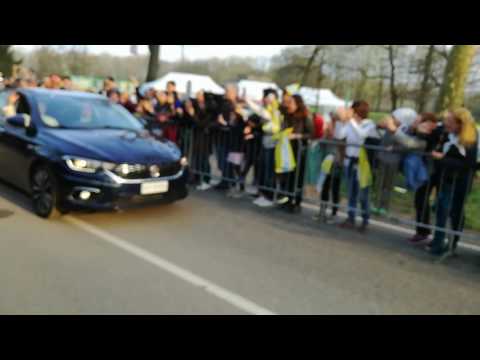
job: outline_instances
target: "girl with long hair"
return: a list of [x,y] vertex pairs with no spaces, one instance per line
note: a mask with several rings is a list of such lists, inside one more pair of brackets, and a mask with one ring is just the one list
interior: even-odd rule
[[[447,251],[445,243],[447,220],[451,219],[451,227],[453,231],[462,232],[465,222],[464,206],[472,186],[477,158],[478,144],[478,137],[474,119],[470,111],[464,108],[458,108],[448,112],[444,121],[445,134],[437,151],[431,153],[436,162],[436,168],[440,175],[438,197],[437,195],[436,229],[433,240],[426,250],[435,255],[441,255]],[[456,249],[460,236],[455,235],[452,250]]]
[[313,124],[306,106],[303,99],[300,95],[294,95],[286,99],[284,120],[283,125],[284,129],[292,128],[293,130],[290,136],[290,142],[296,163],[296,170],[281,175],[282,188],[291,194],[296,194],[285,198],[285,203],[281,206],[284,206],[288,212],[297,213],[301,211],[301,205],[303,198],[303,192],[306,162],[306,154],[308,139],[312,138],[313,130]]

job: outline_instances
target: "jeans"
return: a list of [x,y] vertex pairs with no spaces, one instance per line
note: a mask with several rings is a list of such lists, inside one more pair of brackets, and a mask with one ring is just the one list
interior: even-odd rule
[[367,226],[369,222],[370,213],[369,204],[369,187],[363,188],[365,189],[360,189],[360,186],[358,178],[358,166],[356,162],[350,159],[347,167],[346,168],[346,172],[348,195],[348,204],[349,208],[348,212],[349,220],[353,225],[355,223],[355,219],[357,206],[357,202],[360,201],[362,212],[363,225]]
[[341,179],[342,173],[341,169],[339,165],[335,163],[332,168],[331,173],[327,176],[322,190],[321,197],[322,202],[324,206],[322,207],[325,209],[327,208],[327,204],[330,199],[330,193],[332,194],[333,206],[332,211],[332,215],[335,216],[338,211],[338,205],[340,202],[340,197]]
[[201,172],[200,177],[203,181],[203,182],[208,183],[210,182],[210,178],[211,170],[209,159],[209,154],[200,154],[199,164],[199,171]]
[[432,192],[436,185],[430,181],[420,187],[419,187],[415,193],[416,222],[418,223],[415,234],[428,237],[431,233],[431,230],[420,225],[430,225],[430,208],[431,210],[430,197]]
[[[453,231],[462,232],[465,224],[464,207],[468,191],[468,179],[458,179],[455,184],[447,183],[443,184],[439,192],[437,199],[436,227],[439,228],[435,232],[434,238],[431,246],[434,251],[442,251],[444,248],[446,235],[445,231],[439,230],[446,228],[448,219],[451,218],[451,227]],[[454,238],[454,249],[460,239],[460,238],[457,234]]]

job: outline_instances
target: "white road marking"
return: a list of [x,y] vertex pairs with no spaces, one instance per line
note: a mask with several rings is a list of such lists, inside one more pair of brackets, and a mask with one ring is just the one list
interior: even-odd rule
[[122,239],[84,221],[70,216],[64,216],[63,219],[73,225],[135,256],[175,276],[191,284],[248,313],[256,315],[276,315],[275,313],[262,307],[247,299],[198,276],[189,271],[166,260],[144,249],[132,244],[127,241]]
[[[391,230],[412,236],[415,235],[415,231],[398,226],[374,220],[369,220],[370,223],[378,227]],[[458,247],[475,251],[480,252],[480,246],[470,244],[463,242],[459,242]],[[308,204],[302,204],[302,207],[312,210],[319,211],[319,206]],[[343,212],[339,212],[339,214],[346,217],[348,215]]]

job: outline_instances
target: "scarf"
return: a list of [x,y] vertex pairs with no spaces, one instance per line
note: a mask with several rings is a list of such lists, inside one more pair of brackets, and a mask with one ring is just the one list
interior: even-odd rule
[[458,147],[457,148],[462,156],[466,157],[466,148],[462,145],[459,142],[459,137],[453,134],[449,134],[448,139],[448,140],[443,146],[443,153],[446,155],[452,146]]

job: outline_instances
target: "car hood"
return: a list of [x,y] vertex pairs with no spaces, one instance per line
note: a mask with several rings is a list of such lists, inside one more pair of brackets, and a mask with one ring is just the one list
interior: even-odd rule
[[173,162],[179,160],[181,155],[180,151],[176,145],[168,141],[161,141],[156,139],[150,135],[136,133],[131,131],[107,129],[103,130],[82,130],[48,129],[42,133],[45,142],[62,155],[69,155],[110,162],[148,165],[149,164],[161,164]]

